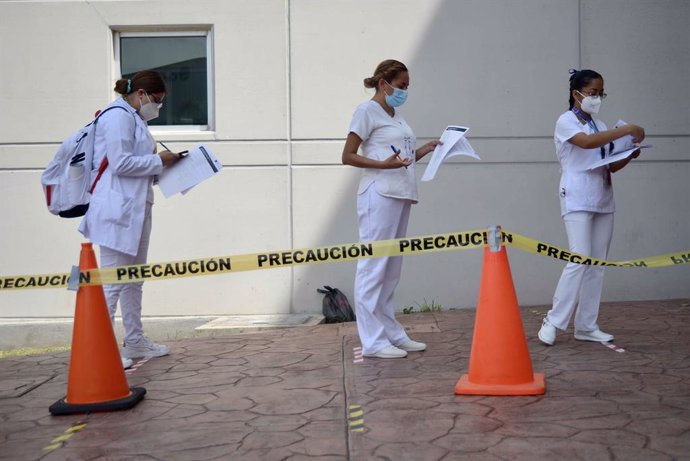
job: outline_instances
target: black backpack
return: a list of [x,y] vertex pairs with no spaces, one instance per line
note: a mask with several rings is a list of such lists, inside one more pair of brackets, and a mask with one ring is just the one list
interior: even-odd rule
[[325,318],[326,323],[337,323],[355,321],[356,317],[350,304],[347,298],[339,289],[328,286],[324,286],[323,289],[317,289],[317,292],[324,294],[322,311]]

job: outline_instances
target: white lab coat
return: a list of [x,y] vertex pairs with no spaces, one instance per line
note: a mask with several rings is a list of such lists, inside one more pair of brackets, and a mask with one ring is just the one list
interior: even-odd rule
[[154,154],[153,140],[148,131],[148,125],[124,99],[120,98],[109,106],[119,105],[127,110],[110,110],[98,120],[95,140],[94,165],[99,166],[103,156],[107,155],[109,164],[99,181],[92,196],[89,208],[81,223],[79,230],[83,235],[94,243],[130,255],[136,255],[138,250],[143,228],[147,201],[153,202],[152,184],[154,176],[162,172],[163,166],[161,158]]

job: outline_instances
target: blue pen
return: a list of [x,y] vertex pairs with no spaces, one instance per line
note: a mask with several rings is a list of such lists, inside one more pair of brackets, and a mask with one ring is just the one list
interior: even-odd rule
[[[396,146],[391,145],[390,146],[394,153],[398,155],[398,157],[401,161],[403,160],[399,157],[398,150],[394,147]],[[405,165],[406,170],[407,169],[407,165]]]

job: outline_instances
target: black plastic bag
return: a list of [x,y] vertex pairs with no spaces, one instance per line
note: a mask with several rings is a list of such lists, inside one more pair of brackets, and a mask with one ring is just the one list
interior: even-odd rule
[[324,294],[322,311],[325,318],[326,323],[338,323],[355,321],[356,317],[352,308],[347,298],[339,289],[328,286],[324,286],[323,289],[317,289],[317,292]]

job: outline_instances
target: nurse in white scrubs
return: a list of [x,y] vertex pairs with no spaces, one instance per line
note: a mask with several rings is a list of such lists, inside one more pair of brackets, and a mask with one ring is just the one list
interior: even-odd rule
[[[82,234],[100,247],[100,267],[110,267],[146,263],[151,229],[151,210],[153,203],[152,184],[155,176],[161,173],[164,167],[172,165],[179,159],[178,155],[168,151],[156,153],[154,140],[149,132],[147,122],[157,117],[165,97],[166,90],[164,81],[156,71],[143,71],[136,74],[130,79],[121,79],[116,82],[115,91],[122,96],[107,107],[118,106],[124,110],[109,110],[99,118],[95,138],[94,165],[100,165],[106,156],[108,163],[94,189],[88,210],[79,228]],[[120,303],[125,334],[122,352],[124,367],[132,366],[131,359],[163,356],[169,353],[168,346],[155,343],[144,335],[141,319],[142,301],[142,282],[129,284],[104,285],[104,291],[111,319],[115,316],[118,299]]]
[[[614,140],[631,135],[635,143],[641,142],[645,136],[644,129],[631,123],[611,130],[596,116],[605,97],[603,76],[592,70],[571,70],[569,95],[569,109],[561,115],[557,121],[555,131],[555,144],[562,172],[559,188],[560,205],[571,251],[602,260],[607,258],[613,230],[615,208],[611,175],[622,168],[639,155],[639,148],[631,157],[605,166],[589,170],[587,166],[612,153]],[[541,342],[547,345],[554,345],[557,330],[566,330],[574,313],[574,335],[577,340],[603,342],[613,341],[614,337],[602,331],[597,323],[604,276],[604,267],[568,263],[562,273],[554,295],[552,308],[547,314],[538,335]]]
[[[411,204],[417,203],[417,191],[415,173],[415,162],[434,150],[439,141],[433,140],[416,149],[416,137],[397,109],[405,102],[410,79],[408,70],[403,63],[393,60],[385,60],[378,65],[373,76],[364,79],[364,86],[376,90],[372,98],[359,105],[354,112],[342,156],[342,163],[363,169],[358,189],[357,206],[359,225],[359,238],[361,242],[399,238],[406,236]],[[410,340],[402,326],[395,318],[394,291],[400,279],[402,256],[364,259],[358,261],[354,292],[358,331],[365,356],[383,358],[403,358],[408,352],[425,350],[426,344]]]

